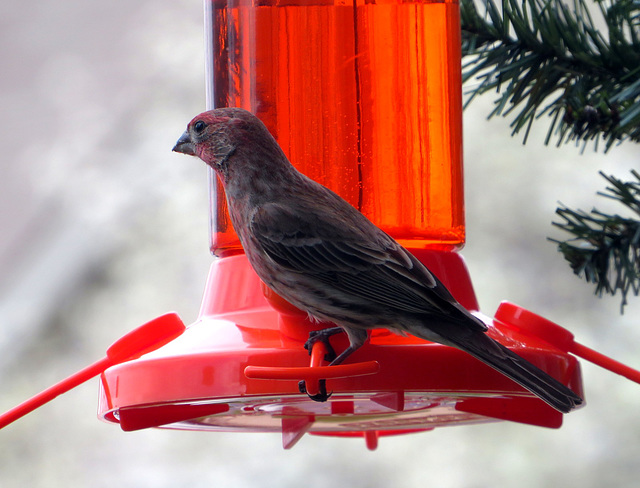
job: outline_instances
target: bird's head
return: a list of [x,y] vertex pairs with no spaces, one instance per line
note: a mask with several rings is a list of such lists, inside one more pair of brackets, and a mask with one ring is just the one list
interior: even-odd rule
[[254,115],[244,109],[236,108],[220,108],[202,113],[192,119],[174,147],[173,151],[198,157],[215,170],[227,190],[235,194],[251,191],[256,194],[262,194],[277,191],[280,186],[287,184],[297,173],[265,125]]
[[221,108],[202,113],[191,120],[186,129],[173,148],[173,151],[198,157],[217,170],[221,170],[238,148],[249,141],[251,132],[255,132],[255,127],[262,126],[261,122],[248,111],[237,108]]

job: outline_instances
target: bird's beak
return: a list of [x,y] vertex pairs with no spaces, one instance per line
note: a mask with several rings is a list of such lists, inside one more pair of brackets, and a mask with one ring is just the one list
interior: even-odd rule
[[191,139],[190,134],[186,130],[179,139],[173,148],[172,151],[194,156],[196,156],[195,145]]

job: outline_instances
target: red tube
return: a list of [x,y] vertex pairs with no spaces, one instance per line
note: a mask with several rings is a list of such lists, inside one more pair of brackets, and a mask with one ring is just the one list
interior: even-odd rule
[[8,425],[66,392],[102,373],[108,368],[116,364],[133,359],[159,348],[182,334],[185,329],[184,322],[174,313],[167,313],[140,326],[119,339],[107,351],[107,356],[86,367],[6,412],[0,416],[0,429]]
[[583,345],[576,342],[573,342],[569,349],[570,352],[599,366],[622,376],[637,383],[640,383],[640,371],[636,370]]
[[83,369],[62,381],[50,387],[24,402],[1,415],[0,416],[0,429],[1,429],[17,420],[36,409],[52,400],[61,394],[66,392],[94,377],[101,373],[113,364],[108,357],[104,358]]

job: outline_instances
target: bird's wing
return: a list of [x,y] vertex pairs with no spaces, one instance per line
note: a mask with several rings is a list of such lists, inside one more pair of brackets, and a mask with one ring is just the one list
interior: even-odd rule
[[253,215],[250,224],[252,234],[268,257],[287,270],[311,276],[341,292],[403,312],[415,314],[447,314],[460,307],[447,290],[431,272],[399,244],[356,211],[345,210],[348,214],[333,213],[329,215],[276,204],[267,204],[257,209]]

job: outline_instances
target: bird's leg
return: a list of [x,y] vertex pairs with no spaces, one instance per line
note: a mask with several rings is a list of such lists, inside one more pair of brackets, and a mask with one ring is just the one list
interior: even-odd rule
[[345,361],[348,357],[362,346],[368,339],[370,331],[365,329],[350,328],[345,330],[349,339],[349,346],[341,353],[330,362],[330,366],[338,365]]
[[[304,346],[309,352],[311,354],[314,344],[319,341],[323,342],[327,350],[324,359],[332,364],[339,358],[343,356],[342,360],[347,357],[343,355],[346,351],[337,356],[334,349],[328,339],[335,334],[345,331],[339,327],[334,327],[310,332],[309,337]],[[301,380],[298,385],[300,393],[307,393],[310,399],[320,402],[325,402],[332,395],[326,391],[326,380],[322,378],[319,382],[319,392],[315,395],[309,395],[307,392],[305,380]]]
[[[328,352],[325,356],[325,360],[330,361],[329,366],[333,366],[338,365],[345,361],[348,357],[365,343],[368,337],[369,331],[362,329],[351,329],[345,330],[340,327],[334,327],[311,332],[308,340],[305,344],[305,348],[311,353],[313,346],[316,342],[321,341],[325,344]],[[346,332],[349,338],[350,344],[340,355],[336,356],[335,352],[329,341],[329,337],[343,331]],[[322,402],[327,401],[331,394],[326,392],[326,380],[322,378],[319,382],[319,393],[315,395],[309,395],[309,398],[315,401]],[[301,380],[298,385],[301,393],[307,393],[305,381]]]
[[355,345],[351,345],[348,347],[341,353],[330,362],[329,366],[333,366],[338,365],[345,361],[351,354],[361,347],[360,345],[354,346]]
[[305,342],[304,346],[311,355],[314,343],[321,341],[326,346],[327,352],[324,359],[332,364],[337,358],[335,351],[329,341],[330,337],[338,333],[345,332],[341,327],[333,327],[309,332],[309,339]]

